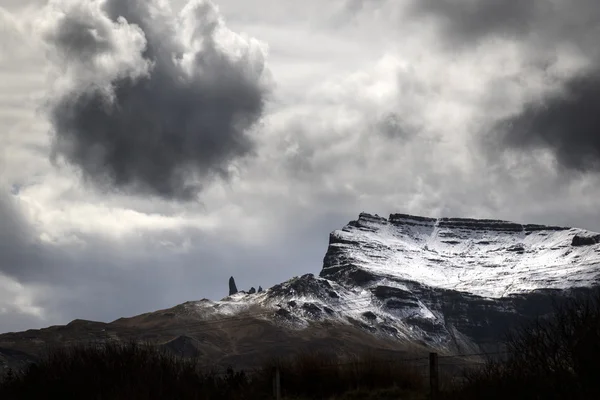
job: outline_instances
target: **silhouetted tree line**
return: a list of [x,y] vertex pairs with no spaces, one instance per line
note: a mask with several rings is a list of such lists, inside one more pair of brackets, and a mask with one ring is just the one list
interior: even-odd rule
[[229,368],[226,372],[200,368],[198,360],[180,358],[151,346],[132,342],[128,344],[109,343],[94,345],[80,345],[53,349],[39,362],[19,372],[9,370],[0,381],[0,400],[53,398],[66,400],[77,399],[112,400],[139,399],[152,400],[156,399],[249,400],[273,399],[273,371],[275,367],[279,368],[283,393],[286,398],[303,399],[321,399],[353,391],[353,399],[364,398],[371,392],[382,389],[392,391],[392,396],[398,391],[413,390],[424,391],[422,376],[406,365],[386,362],[373,357],[357,357],[351,362],[338,365],[336,356],[318,353],[307,353],[284,359],[273,359],[249,374]]

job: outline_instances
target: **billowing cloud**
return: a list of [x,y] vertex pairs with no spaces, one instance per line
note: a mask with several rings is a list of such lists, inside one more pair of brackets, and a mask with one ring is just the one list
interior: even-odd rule
[[268,83],[265,74],[265,48],[256,40],[238,35],[227,29],[216,7],[208,1],[191,1],[176,17],[165,2],[157,0],[97,0],[93,1],[53,1],[44,23],[51,56],[62,72],[47,103],[52,127],[54,160],[63,159],[80,169],[84,178],[103,188],[114,188],[129,193],[157,195],[164,198],[187,200],[194,198],[209,179],[216,177],[228,178],[232,164],[253,153],[254,143],[250,130],[260,120],[268,91]]
[[[487,126],[482,126],[479,133],[487,147],[495,152],[518,150],[530,151],[535,149],[548,150],[553,156],[560,170],[600,171],[600,137],[597,132],[600,106],[600,50],[596,44],[600,28],[600,8],[596,2],[591,0],[524,1],[520,2],[500,0],[425,0],[412,2],[409,15],[432,19],[441,34],[440,39],[455,48],[460,47],[469,53],[487,39],[491,51],[498,46],[490,46],[500,40],[514,43],[519,52],[522,67],[514,76],[513,82],[519,81],[520,94],[507,111],[507,116],[495,122],[492,116],[488,119]],[[539,90],[531,90],[536,84]],[[526,68],[534,72],[528,74]]]

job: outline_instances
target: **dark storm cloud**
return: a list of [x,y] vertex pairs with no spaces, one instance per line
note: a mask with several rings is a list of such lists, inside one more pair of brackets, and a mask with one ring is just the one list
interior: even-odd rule
[[[99,15],[94,16],[72,9],[58,21],[55,30],[46,37],[71,71],[76,71],[72,81],[85,80],[92,70],[99,78],[86,85],[75,85],[66,93],[50,100],[50,115],[53,128],[53,158],[60,157],[81,169],[84,178],[103,187],[107,185],[129,193],[157,195],[169,199],[189,200],[195,197],[207,181],[214,177],[228,178],[228,168],[238,160],[253,153],[254,143],[248,132],[261,117],[267,91],[263,80],[264,56],[256,44],[245,44],[235,50],[242,55],[233,56],[215,39],[223,26],[216,8],[209,2],[197,1],[187,6],[181,19],[176,19],[156,1],[128,0],[107,0]],[[151,63],[146,74],[122,70],[107,72],[98,68],[101,62],[116,55],[119,44],[133,34],[122,27],[134,25],[142,30],[146,43],[139,59]],[[73,68],[78,64],[94,63],[95,68]],[[101,22],[108,16],[113,25]],[[145,67],[141,62],[137,64],[139,71]]]
[[546,148],[552,151],[558,163],[563,167],[584,172],[589,171],[600,172],[600,70],[591,74],[574,78],[567,82],[563,90],[553,94],[539,102],[527,104],[521,113],[500,122],[496,128],[497,134],[502,146],[517,149]]
[[[507,149],[527,150],[541,148],[550,150],[561,168],[578,171],[600,171],[600,135],[598,129],[600,121],[600,54],[597,44],[597,39],[600,32],[600,7],[596,0],[517,1],[503,0],[420,0],[412,2],[409,8],[413,15],[432,17],[437,20],[442,33],[441,40],[459,46],[471,46],[482,39],[504,37],[514,40],[521,47],[524,63],[535,67],[544,77],[546,87],[561,87],[562,90],[549,90],[550,94],[538,101],[527,103],[517,114],[492,125],[492,135],[483,138],[488,150],[501,154]],[[548,71],[561,68],[560,63],[567,64],[573,55],[577,65],[577,57],[584,59],[589,66],[586,72],[553,73]],[[570,49],[568,56],[564,49]]]

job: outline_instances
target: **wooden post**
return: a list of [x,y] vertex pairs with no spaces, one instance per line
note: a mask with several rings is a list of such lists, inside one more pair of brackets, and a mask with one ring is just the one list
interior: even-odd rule
[[280,371],[278,367],[274,367],[273,386],[273,390],[275,399],[280,400],[281,400],[281,394],[280,375]]
[[438,353],[431,352],[429,358],[430,385],[430,400],[437,400],[439,397],[439,380],[438,357]]

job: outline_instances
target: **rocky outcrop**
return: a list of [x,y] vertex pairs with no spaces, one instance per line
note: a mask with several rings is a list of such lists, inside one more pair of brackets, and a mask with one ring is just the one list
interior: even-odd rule
[[332,299],[338,299],[339,296],[332,284],[329,280],[317,278],[312,274],[306,274],[299,277],[295,277],[283,283],[274,286],[267,292],[269,297],[274,298],[286,298],[309,297],[325,301],[329,301]]
[[574,246],[587,246],[594,245],[600,243],[600,235],[582,235],[578,234],[573,237],[571,245]]
[[229,280],[229,296],[233,295],[239,292],[238,291],[238,290],[233,276],[231,276]]
[[517,232],[545,230],[559,231],[570,229],[565,227],[528,224],[525,225],[507,221],[487,219],[457,218],[435,218],[416,216],[405,214],[391,214],[388,221],[378,216],[374,217],[362,212],[359,217],[359,220],[372,220],[375,218],[382,222],[388,222],[397,226],[406,225],[410,225],[414,226],[419,225],[423,226],[432,225],[436,225],[437,227],[457,229],[465,229],[477,231]]

